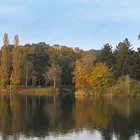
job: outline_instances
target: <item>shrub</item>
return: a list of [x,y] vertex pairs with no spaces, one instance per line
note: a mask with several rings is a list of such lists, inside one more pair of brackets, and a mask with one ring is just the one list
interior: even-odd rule
[[135,94],[140,94],[140,82],[132,82],[131,84],[130,91]]
[[130,94],[130,90],[131,82],[129,75],[125,75],[127,76],[123,76],[119,78],[116,84],[116,86],[115,84],[112,88],[112,93],[116,95],[121,95],[126,96]]

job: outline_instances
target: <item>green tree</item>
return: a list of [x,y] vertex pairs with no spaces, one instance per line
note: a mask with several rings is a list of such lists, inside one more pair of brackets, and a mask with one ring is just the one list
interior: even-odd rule
[[27,86],[30,79],[32,79],[33,67],[33,66],[32,62],[27,60],[24,66],[25,66],[25,82],[26,86]]
[[28,55],[29,59],[28,60],[32,62],[33,66],[33,70],[37,72],[38,78],[37,76],[38,85],[40,85],[44,83],[43,80],[46,80],[44,79],[44,75],[47,65],[48,67],[49,62],[48,47],[48,45],[44,43],[39,43],[37,44],[32,44],[32,46],[30,48],[29,57]]
[[50,63],[52,63],[56,64],[60,66],[62,70],[61,81],[63,85],[71,85],[72,83],[72,73],[74,68],[74,64],[76,60],[76,55],[75,51],[71,48],[66,46],[54,45],[50,47],[49,47],[48,51],[49,51]]
[[132,50],[131,46],[132,46],[130,42],[129,43],[128,39],[123,40],[125,41],[119,43],[116,50],[115,51],[116,62],[114,70],[114,76],[117,78],[121,76],[129,74],[130,75],[132,74],[133,68],[133,61],[134,63],[132,56],[134,51]]
[[138,48],[138,51],[134,51],[129,55],[130,59],[128,65],[130,65],[129,68],[129,76],[134,79],[139,80],[140,80],[140,68],[139,70],[140,66],[140,52]]
[[109,68],[113,68],[115,60],[112,48],[112,46],[108,44],[105,44],[103,48],[102,48],[100,52],[100,56],[98,57],[98,61],[106,64]]
[[21,84],[25,84],[27,87],[28,83],[30,84],[31,83],[33,68],[33,64],[31,60],[30,59],[29,54],[31,50],[29,49],[31,49],[30,45],[25,44],[27,45],[23,47],[21,47]]
[[32,85],[36,85],[37,79],[38,76],[36,71],[33,71],[31,77],[32,75]]
[[[137,49],[137,53],[135,50],[134,55],[133,57],[134,59],[135,64],[134,62],[135,66],[134,64],[133,78],[137,80],[140,80],[140,47],[138,48]],[[138,41],[140,38],[140,33],[138,36]]]

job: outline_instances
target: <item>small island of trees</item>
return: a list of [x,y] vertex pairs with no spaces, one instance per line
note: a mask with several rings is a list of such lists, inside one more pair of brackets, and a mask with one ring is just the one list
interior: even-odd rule
[[[45,93],[50,91],[54,91],[54,89],[59,89],[62,87],[76,87],[76,95],[96,95],[127,96],[139,96],[140,90],[140,48],[137,49],[137,51],[132,48],[132,44],[130,42],[127,38],[120,42],[113,50],[113,46],[107,43],[99,50],[94,50],[94,49],[86,51],[79,48],[78,47],[74,48],[55,44],[52,46],[43,42],[32,44],[19,45],[19,39],[18,35],[14,35],[14,43],[10,45],[8,34],[5,33],[3,39],[3,45],[0,51],[0,75],[1,93],[18,92],[20,93],[29,91],[38,93],[44,91]],[[138,37],[140,38],[140,34]]]

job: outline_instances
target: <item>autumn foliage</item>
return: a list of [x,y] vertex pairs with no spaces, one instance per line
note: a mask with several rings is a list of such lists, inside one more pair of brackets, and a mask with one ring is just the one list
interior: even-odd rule
[[10,50],[8,46],[9,42],[8,34],[4,34],[3,42],[4,44],[1,50],[1,59],[0,74],[0,78],[2,87],[5,88],[7,84],[9,81],[10,67]]
[[93,66],[91,74],[89,78],[90,83],[95,90],[99,90],[101,88],[107,89],[111,84],[113,79],[112,76],[111,68],[110,70],[107,65],[103,63],[100,62],[98,63],[94,66]]
[[13,85],[17,86],[20,82],[20,72],[21,72],[20,68],[21,70],[20,65],[20,48],[19,47],[15,47],[13,50],[13,61],[12,66],[13,68],[10,80],[12,85]]
[[96,63],[96,65],[89,65],[91,66],[83,65],[78,59],[75,64],[75,69],[73,73],[74,76],[73,81],[74,82],[77,89],[81,89],[87,87],[95,91],[99,91],[102,87],[102,89],[106,89],[111,85],[113,78],[112,79],[112,74],[111,70],[113,69],[109,69],[107,65],[103,63],[99,62],[100,63]]
[[15,46],[13,50],[13,55],[12,64],[12,68],[13,68],[10,80],[12,85],[17,86],[19,83],[20,85],[20,81],[21,73],[20,75],[21,69],[21,68],[20,64],[21,66],[20,62],[21,64],[20,60],[21,56],[20,49],[18,46],[18,41],[19,43],[18,36],[15,36],[14,40],[15,38]]
[[[3,45],[0,51],[0,88],[10,89],[7,87],[16,87],[19,85],[26,85],[26,88],[28,85],[39,86],[49,86],[58,87],[71,85],[72,87],[74,82],[77,90],[86,93],[105,93],[105,92],[111,95],[114,91],[121,92],[117,89],[125,88],[128,96],[131,92],[135,93],[139,92],[137,86],[135,87],[133,83],[131,87],[131,79],[138,81],[140,80],[140,48],[138,48],[138,51],[134,51],[130,42],[128,39],[126,39],[118,44],[114,50],[113,46],[109,44],[105,44],[101,50],[96,50],[92,49],[87,51],[77,48],[79,47],[73,48],[57,44],[51,45],[47,44],[43,42],[21,45],[19,45],[19,40],[18,35],[15,35],[14,40],[14,44],[9,44],[9,39],[8,34],[4,34],[3,41]],[[123,76],[126,76],[125,82],[122,84],[118,84],[118,79]],[[130,90],[133,89],[134,91]]]

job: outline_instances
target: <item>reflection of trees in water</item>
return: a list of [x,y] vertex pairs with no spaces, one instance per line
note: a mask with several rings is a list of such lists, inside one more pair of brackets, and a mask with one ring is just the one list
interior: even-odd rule
[[75,111],[75,120],[76,124],[75,127],[80,130],[80,128],[85,127],[89,127],[92,129],[98,130],[100,133],[103,140],[111,140],[113,139],[113,135],[119,139],[120,140],[129,140],[131,136],[135,136],[136,132],[139,134],[140,128],[140,119],[139,121],[140,115],[140,110],[139,106],[140,104],[139,100],[127,99],[112,99],[114,100],[103,99],[99,98],[99,99],[88,98],[86,99],[78,99],[76,100]]
[[[63,108],[62,104],[64,103],[63,98],[60,104],[60,99],[57,97],[28,97],[13,95],[10,96],[12,97],[4,96],[0,96],[0,129],[2,133],[3,140],[8,138],[8,136],[12,134],[13,135],[13,139],[18,139],[20,133],[28,137],[29,135],[40,137],[44,137],[49,135],[49,132],[57,132],[58,136],[59,132],[63,134],[67,133],[72,130],[74,123],[70,116],[72,113],[72,106],[71,108],[69,109]],[[62,115],[67,113],[69,112],[69,118],[66,118]],[[72,103],[71,102],[71,107],[72,105]]]
[[31,134],[37,136],[45,136],[46,134],[47,133],[43,134],[43,133],[48,122],[47,118],[45,118],[45,116],[43,113],[41,106],[38,105],[39,102],[38,99],[36,99],[29,97],[29,99],[25,98],[21,98],[20,96],[12,95],[11,97],[3,96],[0,97],[0,127],[3,139],[3,140],[5,139],[12,134],[13,135],[13,139],[17,140],[19,137],[19,133],[24,134],[27,136],[28,136]]
[[91,134],[98,130],[103,140],[111,140],[114,135],[120,140],[129,140],[132,135],[133,137],[136,133],[140,136],[140,111],[139,104],[140,104],[139,100],[127,99],[111,99],[113,100],[97,98],[99,99],[95,99],[93,98],[77,99],[74,101],[73,97],[30,97],[12,95],[9,97],[4,95],[0,97],[0,127],[2,138],[4,140],[8,139],[8,137],[12,134],[15,140],[19,138],[19,134],[23,134],[27,137],[32,135],[33,136],[42,137],[49,136],[50,132],[54,132],[53,135],[57,136],[60,134],[64,135],[73,132],[73,127],[76,131],[80,132],[83,128],[88,129]]
[[77,99],[75,105],[76,103],[75,108],[75,115],[76,125],[76,129],[78,129],[83,126],[90,125],[92,128],[93,124],[95,127],[103,128],[106,127],[108,123],[109,123],[112,118],[112,111],[114,110],[111,110],[111,106],[107,105],[103,99],[101,102],[97,100],[94,100],[92,97],[90,100],[90,98],[86,100],[84,100],[86,99],[82,100]]
[[18,137],[19,132],[21,119],[20,106],[20,102],[18,97],[13,95],[13,96],[10,97],[10,105],[12,116],[12,121],[11,128],[13,136],[13,139],[16,140],[17,140],[19,136]]
[[7,96],[1,96],[0,99],[0,130],[2,131],[1,136],[2,134],[2,139],[5,140],[9,137],[8,136],[7,134],[10,134],[10,127],[6,127],[9,126],[11,126],[11,112],[9,110],[10,106],[9,103],[9,99],[5,97]]

